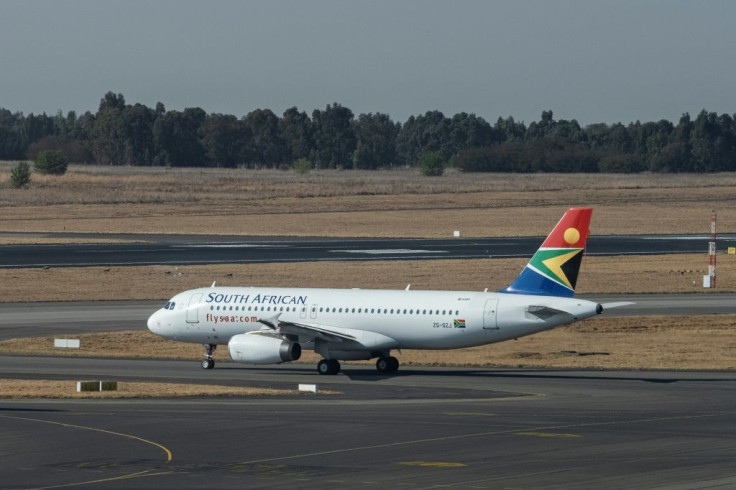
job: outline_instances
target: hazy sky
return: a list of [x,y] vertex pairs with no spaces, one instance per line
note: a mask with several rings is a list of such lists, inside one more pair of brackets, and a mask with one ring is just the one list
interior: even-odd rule
[[542,110],[552,110],[556,119],[576,119],[581,123],[677,120],[684,111],[696,115],[701,109],[728,114],[736,112],[736,1],[599,1],[589,0],[491,1],[381,0],[147,1],[0,0],[0,107],[27,113],[97,110],[101,98],[108,90],[123,94],[128,104],[139,102],[152,107],[160,100],[168,110],[199,106],[206,111],[242,115],[256,108],[268,108],[280,115],[291,105],[308,112],[337,101],[356,113],[385,112],[398,122],[436,108],[449,116],[462,111],[480,115],[493,123],[501,115],[528,122],[539,120]]

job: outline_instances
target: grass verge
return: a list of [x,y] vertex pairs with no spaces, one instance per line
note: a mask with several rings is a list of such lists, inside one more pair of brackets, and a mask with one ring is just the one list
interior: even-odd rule
[[239,387],[146,382],[118,382],[118,390],[114,391],[94,392],[76,392],[76,381],[68,380],[34,380],[0,379],[0,399],[26,399],[39,398],[62,399],[108,399],[131,398],[158,398],[244,396],[273,396],[294,395],[302,393],[295,390],[280,390],[264,388]]
[[[597,317],[565,327],[510,341],[464,349],[441,351],[406,350],[396,354],[402,365],[535,368],[710,370],[736,370],[736,315],[705,315],[699,316]],[[201,345],[165,340],[147,331],[135,331],[77,335],[81,342],[81,350],[53,349],[53,337],[11,339],[0,343],[0,353],[88,357],[144,358],[192,360],[192,369],[198,369],[197,365],[202,355]],[[316,364],[320,358],[312,352],[305,352],[299,362]],[[221,346],[215,357],[218,362],[228,362],[226,349]],[[370,364],[345,362],[345,366]]]
[[567,206],[580,205],[595,207],[592,234],[691,233],[708,232],[711,209],[719,211],[719,231],[736,231],[736,174],[617,175],[613,174],[465,174],[450,170],[441,178],[420,177],[417,169],[397,169],[389,171],[351,171],[319,170],[304,176],[272,170],[210,169],[173,169],[130,167],[72,166],[64,176],[35,176],[29,189],[11,189],[7,183],[11,165],[0,163],[0,231],[44,232],[232,234],[254,236],[352,236],[451,237],[455,229],[468,237],[545,235]]
[[[529,259],[473,259],[468,260],[322,262],[186,266],[108,267],[30,269],[0,269],[0,302],[167,299],[184,290],[207,286],[216,280],[218,286],[246,286],[404,289],[409,282],[413,289],[432,289],[482,291],[486,286],[491,291],[506,287],[519,273]],[[706,252],[700,254],[612,257],[587,256],[583,261],[576,291],[580,294],[643,293],[703,293],[702,276],[707,273],[708,261]],[[720,255],[718,262],[718,292],[736,291],[736,256]]]

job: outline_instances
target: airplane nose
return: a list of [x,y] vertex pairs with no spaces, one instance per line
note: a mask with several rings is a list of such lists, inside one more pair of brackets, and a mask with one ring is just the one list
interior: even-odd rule
[[147,322],[147,326],[150,331],[154,333],[158,333],[157,331],[159,327],[159,322],[157,318],[158,316],[158,312],[156,312],[149,317]]

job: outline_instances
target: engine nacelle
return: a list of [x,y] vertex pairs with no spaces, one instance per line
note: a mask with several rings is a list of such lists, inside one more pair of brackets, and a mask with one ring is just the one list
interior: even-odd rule
[[276,364],[298,360],[301,355],[301,347],[299,343],[268,336],[256,334],[239,334],[232,337],[228,344],[228,350],[233,361],[252,364]]

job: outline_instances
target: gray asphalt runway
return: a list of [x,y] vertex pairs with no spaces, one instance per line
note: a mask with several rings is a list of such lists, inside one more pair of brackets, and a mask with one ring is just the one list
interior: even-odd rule
[[[0,303],[0,340],[19,337],[138,329],[145,328],[147,317],[162,305],[162,301],[103,301],[101,302],[53,302],[31,303]],[[704,293],[699,294],[645,295],[599,295],[582,297],[604,303],[609,302],[632,301],[637,304],[605,311],[604,315],[613,316],[714,314],[736,314],[736,295],[728,293]]]
[[[394,488],[736,488],[736,423],[736,373],[658,372],[419,368],[405,367],[393,376],[379,376],[373,369],[344,365],[342,374],[332,377],[317,376],[313,366],[291,365],[261,368],[221,363],[215,370],[203,370],[193,362],[0,356],[0,378],[81,380],[98,379],[161,381],[295,389],[298,383],[317,383],[321,389],[340,392],[332,395],[292,395],[280,397],[137,400],[0,400],[0,488],[53,488],[73,486],[112,488],[304,488],[390,486]],[[161,301],[0,304],[0,338],[145,328],[145,319],[161,305]],[[608,311],[612,315],[736,313],[734,294],[595,296],[599,302],[637,301],[636,305]]]
[[392,377],[380,377],[371,370],[346,368],[343,374],[328,378],[317,376],[312,365],[257,369],[226,364],[207,372],[188,362],[0,357],[0,377],[37,377],[145,379],[294,388],[297,383],[318,383],[321,389],[341,391],[336,395],[304,395],[273,398],[219,398],[182,400],[78,401],[0,401],[0,480],[4,489],[78,485],[111,488],[304,488],[389,486],[393,488],[729,488],[735,486],[736,436],[736,373],[605,372],[552,370],[515,370],[406,368]]
[[[238,237],[234,236],[84,235],[88,237],[136,240],[136,243],[22,245],[0,245],[0,268],[135,265],[169,264],[178,265],[232,263],[292,262],[342,260],[409,260],[530,257],[542,242],[542,237],[432,239],[286,238]],[[589,238],[586,253],[590,255],[635,255],[650,254],[707,253],[709,237],[701,235],[637,235],[633,236],[593,236]],[[721,235],[716,246],[721,250],[736,240],[736,235]],[[47,234],[48,237],[68,238],[68,234]]]

